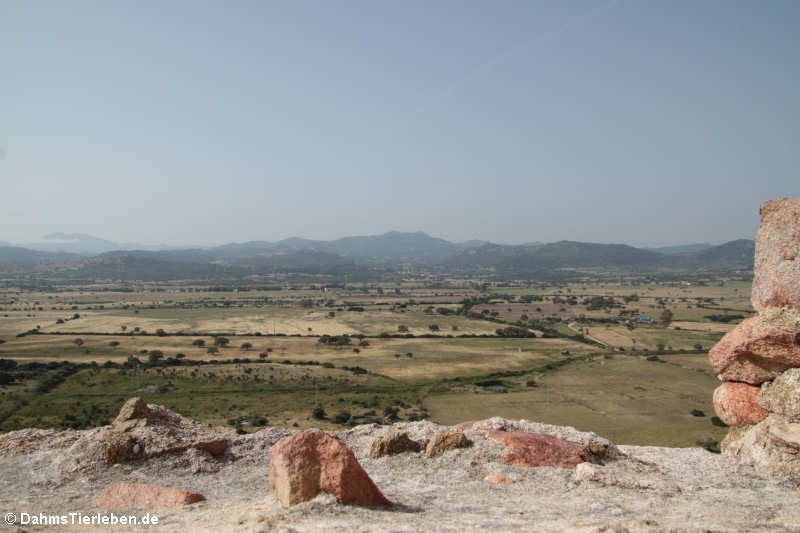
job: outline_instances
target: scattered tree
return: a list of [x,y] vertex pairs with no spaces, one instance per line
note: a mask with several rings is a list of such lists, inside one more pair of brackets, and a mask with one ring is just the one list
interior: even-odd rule
[[230,342],[228,338],[220,336],[214,338],[214,345],[217,346],[223,347],[227,346]]

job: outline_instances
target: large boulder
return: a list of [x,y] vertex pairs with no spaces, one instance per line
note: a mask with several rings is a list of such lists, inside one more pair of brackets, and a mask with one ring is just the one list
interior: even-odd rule
[[174,508],[205,500],[203,495],[183,490],[156,485],[124,482],[112,483],[95,501],[96,506],[109,510],[129,508],[144,508],[149,509]]
[[788,306],[800,310],[800,198],[794,199],[781,198],[765,202],[761,207],[760,212],[762,220],[756,236],[755,253],[754,278],[752,288],[752,305],[758,312],[768,307],[779,307]]
[[337,438],[319,430],[312,430],[298,433],[280,440],[270,449],[270,465],[269,480],[271,489],[276,493],[283,506],[288,507],[312,499],[321,491],[334,495],[341,504],[358,504],[364,506],[388,506],[393,505],[379,490],[361,466],[350,448]]
[[730,426],[739,427],[759,423],[769,414],[757,403],[757,397],[761,390],[759,387],[742,383],[724,382],[714,391],[713,404],[716,412],[722,421]]
[[738,381],[756,385],[774,378],[789,368],[800,367],[800,313],[793,309],[771,308],[760,315],[744,320],[734,329],[726,334],[709,352],[709,359],[712,366],[724,381]]
[[503,460],[506,463],[529,467],[538,467],[545,466],[561,468],[575,468],[578,464],[592,460],[592,455],[587,448],[577,443],[542,434],[519,431],[504,431],[489,431],[485,437],[503,444],[508,448]]

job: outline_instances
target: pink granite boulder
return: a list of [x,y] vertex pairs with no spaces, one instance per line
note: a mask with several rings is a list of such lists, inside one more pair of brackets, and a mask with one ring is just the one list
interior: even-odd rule
[[760,212],[762,220],[756,236],[754,275],[751,295],[753,307],[759,312],[768,307],[779,307],[788,306],[800,310],[800,198],[794,199],[781,198],[768,201],[761,206]]
[[715,410],[720,419],[730,426],[737,427],[756,424],[765,418],[769,413],[758,404],[757,397],[761,390],[760,387],[743,383],[725,382],[714,391],[713,402]]
[[313,498],[321,491],[334,495],[340,503],[367,506],[388,506],[393,505],[379,490],[361,466],[350,448],[337,438],[319,430],[298,433],[280,440],[270,449],[270,467],[269,480],[271,489],[276,493],[285,508]]
[[783,329],[777,325],[778,319],[769,320],[761,316],[745,319],[734,329],[726,334],[709,352],[709,359],[712,366],[721,376],[723,380],[749,383],[755,385],[773,379],[789,368],[800,367],[800,333],[793,328]]

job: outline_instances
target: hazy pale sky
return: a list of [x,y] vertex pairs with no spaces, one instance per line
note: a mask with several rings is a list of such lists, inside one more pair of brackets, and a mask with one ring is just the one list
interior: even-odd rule
[[759,203],[776,196],[800,197],[800,1],[673,1],[337,1],[69,1],[4,0],[0,10],[0,240],[35,241],[51,231],[82,232],[117,241],[182,244],[205,244],[296,236],[327,239],[356,234],[422,230],[451,240],[484,239],[505,242],[574,240],[652,245],[751,238],[757,228]]

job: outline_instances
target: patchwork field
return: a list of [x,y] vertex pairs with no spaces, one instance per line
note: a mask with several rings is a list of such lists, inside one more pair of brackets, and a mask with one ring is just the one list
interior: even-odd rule
[[[706,363],[705,351],[750,312],[747,283],[716,280],[702,286],[585,284],[482,287],[472,280],[452,280],[453,289],[428,288],[424,282],[335,288],[289,287],[278,290],[216,291],[208,288],[147,284],[119,291],[110,286],[46,292],[5,289],[0,299],[0,431],[31,425],[45,427],[86,427],[103,422],[131,395],[140,395],[192,417],[249,431],[269,425],[340,427],[355,422],[431,418],[444,424],[492,416],[531,419],[596,431],[620,443],[692,446],[699,440],[718,440],[725,430],[712,424],[711,394],[718,383]],[[665,309],[672,313],[669,321],[662,320]]]

